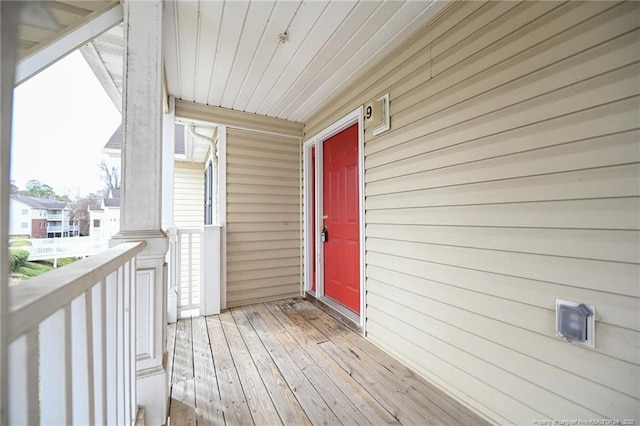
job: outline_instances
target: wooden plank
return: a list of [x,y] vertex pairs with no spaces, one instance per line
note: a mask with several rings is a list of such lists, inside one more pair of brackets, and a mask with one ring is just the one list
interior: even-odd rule
[[422,395],[398,378],[392,375],[386,366],[375,361],[367,354],[352,344],[352,340],[361,338],[352,331],[348,338],[341,335],[336,320],[324,318],[324,314],[317,308],[311,307],[306,303],[289,305],[320,332],[326,336],[326,340],[318,344],[326,353],[359,383],[400,422],[404,424],[425,424],[429,425],[458,423],[458,419],[453,418],[430,400],[427,395]]
[[298,343],[293,335],[289,333],[285,327],[264,304],[255,304],[245,308],[245,312],[259,315],[266,325],[271,334],[276,337],[295,365],[299,367],[302,374],[307,378],[319,395],[326,403],[329,408],[342,424],[357,424],[362,425],[371,423],[358,409],[347,396],[330,378],[324,370]]
[[172,384],[174,384],[184,380],[193,379],[194,376],[193,367],[192,334],[191,327],[191,318],[186,318],[177,322],[174,361],[174,365],[172,377]]
[[276,365],[281,372],[289,387],[293,392],[306,414],[315,422],[336,424],[340,423],[327,404],[318,393],[299,367],[294,363],[289,354],[267,326],[260,314],[255,311],[251,305],[240,308],[242,312],[246,316]]
[[398,420],[395,418],[358,383],[317,345],[327,339],[313,327],[305,327],[306,320],[287,305],[296,302],[289,299],[281,299],[281,300],[265,304],[274,317],[291,333],[297,344],[301,346],[318,365],[328,377],[342,392],[371,424],[399,424]]
[[175,351],[176,333],[177,323],[168,323],[167,326],[167,341],[166,345],[167,355],[167,368],[169,388],[173,382],[173,371]]
[[[354,351],[357,357],[369,357],[390,372],[392,376],[425,398],[458,422],[462,424],[478,424],[478,417],[432,384],[422,378],[375,345],[363,338],[333,319],[326,313],[309,303],[289,306],[288,310],[294,313],[300,321],[305,321],[308,316],[301,313],[301,309],[311,315],[331,333],[333,339],[338,336],[338,344],[348,343],[350,351]],[[445,421],[450,422],[448,418],[441,416]]]
[[249,290],[238,292],[230,292],[228,304],[229,307],[243,306],[251,304],[272,301],[287,298],[296,297],[300,295],[299,286],[299,282],[296,287],[291,287],[287,289],[276,291],[273,289],[269,289],[266,291],[258,293],[254,290]]
[[194,378],[179,381],[172,385],[169,415],[169,422],[170,426],[179,426],[196,425],[196,410],[195,391]]
[[223,412],[222,403],[211,348],[205,317],[192,317],[193,343],[195,402],[197,412],[197,423],[199,426],[212,425],[221,425],[225,423],[225,419]]
[[287,425],[310,425],[311,422],[307,416],[273,360],[244,313],[241,309],[232,309],[231,313],[237,325],[239,332],[248,348],[253,360],[270,395],[273,403],[276,408],[283,423]]
[[206,321],[209,337],[219,389],[225,421],[229,424],[236,425],[253,423],[250,410],[229,349],[226,337],[221,324],[221,316],[208,316]]
[[244,390],[247,403],[251,412],[253,422],[257,425],[272,425],[283,424],[272,401],[269,393],[261,377],[258,369],[251,356],[251,352],[245,343],[235,322],[229,311],[225,311],[220,316],[220,322],[222,326],[240,381]]

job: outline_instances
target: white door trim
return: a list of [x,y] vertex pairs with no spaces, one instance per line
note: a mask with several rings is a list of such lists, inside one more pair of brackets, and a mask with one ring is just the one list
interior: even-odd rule
[[[360,314],[355,322],[362,328],[363,334],[365,333],[366,304],[365,273],[365,244],[364,191],[364,138],[363,107],[361,106],[313,136],[303,144],[303,182],[304,258],[304,273],[303,292],[308,292],[320,300],[324,299],[323,247],[318,234],[319,227],[322,222],[323,211],[322,198],[319,194],[323,194],[323,172],[322,143],[328,139],[354,124],[358,124],[358,153],[359,187],[360,195],[359,199],[360,225],[359,233],[360,247]],[[309,184],[312,180],[312,147],[316,147],[315,180],[315,192],[316,196],[315,211],[311,211],[312,190]],[[313,262],[316,262],[316,292],[312,291]],[[311,242],[314,231],[316,235],[315,242],[316,257],[314,260]],[[311,229],[311,217],[315,217],[316,229]]]

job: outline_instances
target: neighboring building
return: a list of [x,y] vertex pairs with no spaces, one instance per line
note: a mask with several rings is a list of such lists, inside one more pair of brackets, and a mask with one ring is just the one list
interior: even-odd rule
[[91,205],[87,207],[90,215],[90,219],[89,236],[100,237],[109,239],[118,232],[120,225],[120,189],[112,189],[102,200],[100,205]]
[[14,236],[21,236],[29,238],[49,238],[79,236],[79,228],[71,217],[71,211],[69,203],[60,201],[17,195],[10,195],[10,216],[9,235]]

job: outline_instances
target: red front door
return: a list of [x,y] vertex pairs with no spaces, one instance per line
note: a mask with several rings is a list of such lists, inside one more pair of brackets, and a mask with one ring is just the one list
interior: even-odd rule
[[359,314],[360,310],[360,254],[359,231],[359,184],[358,161],[358,128],[356,124],[323,142],[323,205],[324,211],[323,224],[326,230],[327,237],[324,243],[324,291],[325,295]]

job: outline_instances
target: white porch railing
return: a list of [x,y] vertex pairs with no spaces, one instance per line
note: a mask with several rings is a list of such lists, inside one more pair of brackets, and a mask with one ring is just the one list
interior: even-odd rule
[[136,256],[145,246],[144,242],[124,243],[91,257],[40,276],[10,288],[10,305],[8,323],[9,345],[9,424],[114,424],[131,425],[136,418],[137,407],[136,390],[136,334],[135,330],[136,282]]
[[220,309],[220,236],[221,226],[208,225],[201,228],[186,228],[170,230],[169,264],[171,269],[169,284],[169,295],[174,294],[177,299],[177,315],[168,315],[174,319],[186,316],[210,315],[219,313]]

